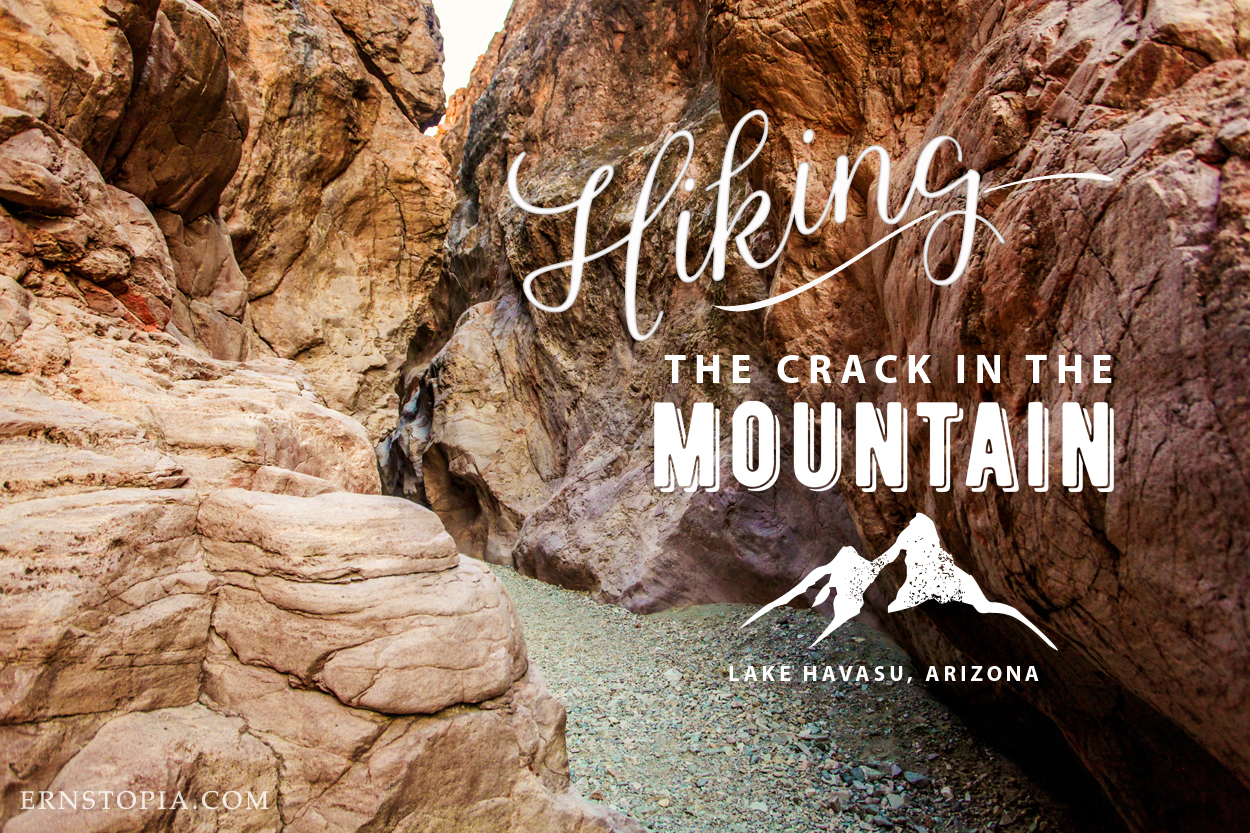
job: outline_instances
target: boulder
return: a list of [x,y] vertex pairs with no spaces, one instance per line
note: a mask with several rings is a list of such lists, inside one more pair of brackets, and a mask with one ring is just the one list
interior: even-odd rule
[[190,222],[215,210],[221,193],[237,168],[248,127],[247,111],[228,64],[225,35],[217,18],[193,0],[161,0],[144,63],[136,69],[133,91],[101,169],[113,184],[140,198],[146,205],[175,212]]
[[[218,714],[200,705],[195,705],[130,714],[110,721],[66,764],[48,786],[50,806],[27,811],[10,820],[4,830],[20,833],[47,833],[54,830],[95,831],[144,830],[156,827],[179,831],[203,829],[204,817],[210,818],[214,830],[256,833],[280,828],[278,802],[278,768],[274,752],[259,739],[248,734],[243,720]],[[62,804],[61,793],[74,797],[71,805]],[[92,792],[93,807],[87,804],[86,792]],[[234,808],[227,812],[212,811],[223,806]],[[178,807],[175,796],[183,797],[183,807]],[[112,793],[106,810],[106,792]]]

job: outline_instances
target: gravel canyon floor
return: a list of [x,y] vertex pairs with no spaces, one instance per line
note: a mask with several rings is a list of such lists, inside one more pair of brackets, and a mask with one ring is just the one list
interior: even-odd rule
[[[569,758],[575,787],[581,794],[633,815],[651,830],[683,833],[834,830],[965,831],[1056,831],[1090,833],[1114,830],[1099,809],[1059,803],[921,684],[924,673],[878,631],[852,621],[814,649],[806,647],[826,623],[816,612],[784,609],[745,629],[739,627],[757,607],[746,605],[709,605],[643,616],[519,575],[508,567],[493,567],[518,606],[530,655],[568,711]],[[803,666],[850,668],[884,666],[885,682],[744,682],[748,664],[761,674],[763,667],[788,665],[801,681]],[[889,669],[902,667],[904,682],[891,683]]]

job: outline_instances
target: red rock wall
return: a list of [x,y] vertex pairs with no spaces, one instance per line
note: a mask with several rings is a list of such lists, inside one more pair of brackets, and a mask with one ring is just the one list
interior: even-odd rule
[[[763,2],[720,2],[518,3],[479,69],[444,142],[454,158],[462,141],[461,200],[448,242],[448,277],[465,278],[474,307],[422,379],[408,379],[407,488],[438,508],[460,540],[526,571],[638,607],[772,595],[859,534],[871,555],[883,551],[917,511],[935,518],[944,543],[991,597],[1019,608],[1060,644],[1056,654],[1015,624],[935,605],[887,616],[884,592],[874,599],[887,626],[922,662],[1033,662],[1044,682],[990,695],[1053,720],[1133,830],[1235,829],[1250,801],[1247,602],[1246,397],[1247,200],[1250,165],[1250,12],[1243,3]],[[663,353],[736,352],[761,356],[932,354],[931,367],[952,368],[955,355],[1002,355],[1005,380],[978,388],[938,371],[929,385],[759,387],[776,409],[790,401],[958,402],[967,414],[983,399],[998,402],[1016,422],[1015,446],[1022,448],[1026,403],[1106,402],[1116,410],[1116,490],[1048,493],[926,489],[927,430],[911,433],[912,488],[904,493],[843,489],[855,530],[837,520],[843,504],[778,489],[778,500],[725,493],[673,503],[650,486],[649,411],[634,401],[723,398],[729,408],[738,394],[669,384]],[[870,177],[856,180],[850,219],[809,238],[792,238],[780,266],[764,275],[740,269],[714,290],[678,286],[669,271],[673,218],[644,246],[643,319],[661,307],[671,316],[651,342],[631,343],[620,319],[620,264],[598,270],[573,310],[552,316],[529,307],[517,285],[529,271],[568,256],[571,219],[522,217],[502,189],[506,167],[522,150],[530,155],[523,179],[546,204],[571,201],[595,164],[615,164],[619,181],[637,183],[666,130],[693,126],[713,166],[728,124],[755,107],[768,112],[773,130],[749,180],[786,208],[800,161],[813,164],[813,181],[829,183],[836,157],[879,143],[897,160],[894,182],[908,182],[920,147],[939,134],[952,136],[989,185],[1077,170],[1113,176],[1113,184],[1053,182],[988,194],[980,210],[1004,235],[1001,245],[983,233],[963,279],[940,289],[924,278],[921,234],[906,236],[817,288],[756,317],[709,312],[706,298],[775,295],[822,275],[890,230],[866,204]],[[1052,370],[1034,385],[1025,355],[1114,355],[1112,385],[1060,383]],[[955,240],[940,232],[932,253],[939,272],[954,263]],[[505,416],[497,433],[480,428],[485,413]],[[617,239],[629,217],[622,213],[601,239]],[[936,182],[959,169],[940,155]],[[760,545],[764,527],[780,532],[779,544]],[[904,576],[891,569],[883,590],[892,593]],[[966,458],[968,433],[954,447],[954,459]],[[632,206],[629,187],[609,193]]]
[[[934,135],[952,135],[965,149],[964,162],[993,184],[1076,170],[1110,174],[1112,185],[1048,184],[999,192],[981,210],[1007,238],[1002,245],[984,237],[964,278],[948,288],[931,285],[921,267],[923,236],[913,235],[843,279],[773,309],[766,328],[775,354],[931,354],[940,367],[959,354],[1003,356],[1005,383],[974,392],[941,373],[931,386],[900,385],[872,392],[878,402],[958,401],[967,412],[989,397],[1020,419],[1027,402],[1107,402],[1115,409],[1118,441],[1114,492],[975,492],[958,482],[950,493],[845,491],[860,530],[878,552],[916,511],[936,518],[944,540],[995,597],[1019,607],[1062,642],[1056,655],[1014,628],[989,636],[993,621],[968,621],[942,608],[885,618],[915,654],[934,661],[957,656],[988,662],[1007,654],[1044,663],[1046,686],[1020,688],[1020,694],[1056,721],[1134,829],[1188,829],[1203,825],[1185,810],[1199,796],[1230,825],[1245,803],[1250,764],[1244,744],[1250,713],[1244,681],[1250,654],[1245,607],[1250,575],[1244,555],[1250,510],[1238,474],[1247,437],[1245,356],[1240,331],[1246,279],[1248,49],[1245,8],[1188,3],[1128,4],[1090,2],[1076,5],[968,3],[953,8],[914,4],[804,4],[783,11],[752,3],[725,5],[708,17],[712,61],[728,119],[756,106],[777,115],[778,133],[753,178],[782,201],[799,161],[821,162],[876,142],[908,160]],[[774,293],[805,283],[888,230],[872,212],[787,259],[771,284]],[[1035,385],[1025,355],[1113,354],[1113,384],[1059,384],[1052,369]],[[833,385],[797,395],[849,405],[862,392]],[[1154,787],[1183,761],[1191,785],[1178,793]],[[925,472],[928,432],[912,433],[913,469]],[[798,102],[792,91],[818,75],[819,89]],[[808,127],[818,135],[810,153],[794,138]],[[948,240],[936,262],[952,263],[956,243]],[[833,310],[856,309],[849,321]],[[1025,443],[1021,418],[1015,444]]]
[[[507,165],[524,151],[523,181],[533,201],[561,205],[577,197],[588,175],[601,163],[619,165],[592,223],[597,246],[625,235],[643,177],[665,135],[681,126],[696,136],[695,165],[702,172],[718,168],[726,136],[708,66],[702,7],[688,0],[655,4],[519,2],[481,63],[444,144],[465,135],[460,164],[461,199],[448,234],[445,283],[463,289],[459,303],[470,307],[436,357],[426,344],[412,350],[403,422],[380,451],[389,466],[388,488],[434,506],[465,551],[642,611],[698,602],[769,599],[787,589],[795,574],[824,561],[826,552],[858,538],[837,495],[810,492],[789,478],[770,491],[752,492],[733,484],[726,461],[720,492],[659,494],[652,484],[651,403],[715,398],[727,418],[747,396],[782,404],[786,394],[759,363],[751,389],[729,383],[729,356],[758,352],[764,338],[761,315],[732,317],[715,310],[703,287],[673,282],[667,246],[675,234],[676,215],[669,211],[643,249],[639,274],[640,319],[649,323],[661,310],[666,317],[664,335],[642,343],[632,341],[620,317],[626,257],[621,248],[583,285],[577,304],[562,314],[532,308],[519,291],[522,278],[570,250],[575,218],[569,214],[533,220],[511,206],[506,187]],[[701,389],[689,378],[674,387],[665,353],[724,353],[721,383]],[[767,291],[760,277],[742,269],[724,282],[726,293],[744,298]],[[710,236],[710,218],[702,215],[694,232],[702,246]],[[540,290],[553,301],[563,289],[562,277]]]

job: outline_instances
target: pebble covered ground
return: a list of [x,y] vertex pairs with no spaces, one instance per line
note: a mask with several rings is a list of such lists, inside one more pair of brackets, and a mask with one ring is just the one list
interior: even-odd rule
[[[531,658],[568,711],[568,744],[574,786],[582,795],[628,813],[657,833],[755,833],[759,831],[858,831],[1052,833],[1099,830],[1033,785],[1017,766],[980,742],[958,717],[921,684],[923,676],[900,649],[874,629],[851,622],[813,649],[807,648],[827,623],[817,612],[781,609],[742,629],[738,628],[757,608],[740,605],[716,605],[643,616],[495,567],[518,608]],[[843,665],[855,675],[863,664],[871,678],[881,665],[884,681],[840,681]],[[831,665],[839,681],[802,681],[803,667],[815,665],[820,676]],[[774,681],[746,681],[747,665],[759,676],[771,665]],[[789,683],[778,680],[781,665],[791,666]]]

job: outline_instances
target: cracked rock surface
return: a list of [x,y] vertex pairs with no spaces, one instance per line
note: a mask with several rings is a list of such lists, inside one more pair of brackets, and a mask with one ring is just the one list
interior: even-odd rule
[[[678,214],[670,208],[660,216],[642,244],[637,282],[640,326],[645,332],[662,313],[660,331],[648,341],[634,342],[624,325],[625,247],[597,262],[568,311],[550,314],[532,306],[520,291],[526,274],[560,260],[572,247],[575,215],[526,216],[509,201],[506,184],[508,166],[523,151],[522,192],[536,205],[563,205],[575,200],[597,165],[617,166],[611,186],[594,205],[591,244],[597,248],[626,235],[643,178],[666,136],[686,128],[696,139],[690,173],[706,185],[719,168],[727,133],[706,61],[702,6],[692,3],[551,2],[518,0],[456,107],[442,139],[449,158],[458,159],[460,196],[447,236],[444,284],[455,329],[448,339],[414,341],[402,381],[406,401],[398,427],[379,447],[387,493],[407,495],[435,509],[465,552],[642,612],[698,602],[769,601],[793,585],[794,579],[859,537],[837,492],[812,492],[786,477],[765,491],[748,491],[731,478],[726,453],[718,492],[662,492],[653,485],[652,403],[714,400],[726,419],[747,398],[791,407],[759,349],[765,338],[762,315],[727,315],[713,306],[768,292],[761,275],[736,265],[713,292],[673,280],[671,250]],[[691,369],[674,385],[666,354],[721,354],[719,384],[696,385]],[[564,274],[541,276],[534,285],[546,304],[559,304],[567,288]],[[711,235],[712,212],[699,207],[692,222],[692,251],[702,251]],[[730,356],[754,354],[751,386],[730,384]],[[679,144],[656,181],[671,181]],[[672,202],[694,207],[696,198],[681,190]],[[594,72],[562,73],[569,63]]]
[[329,406],[361,420],[375,441],[391,427],[399,404],[393,382],[414,336],[437,326],[438,313],[430,299],[441,269],[441,249],[455,194],[450,169],[434,138],[423,136],[422,128],[439,120],[443,111],[442,39],[430,2],[323,0],[287,4],[213,0],[205,4],[220,19],[225,48],[251,125],[238,169],[222,198],[222,221],[248,283],[254,352],[296,360],[305,367]]

